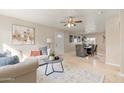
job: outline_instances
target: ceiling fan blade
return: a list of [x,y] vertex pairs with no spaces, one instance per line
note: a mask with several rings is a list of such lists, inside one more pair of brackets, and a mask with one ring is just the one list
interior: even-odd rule
[[78,21],[73,21],[76,23],[82,23],[82,21],[80,20]]
[[62,23],[67,23],[63,21],[64,22],[59,22]]
[[66,26],[67,26],[67,24],[63,25]]

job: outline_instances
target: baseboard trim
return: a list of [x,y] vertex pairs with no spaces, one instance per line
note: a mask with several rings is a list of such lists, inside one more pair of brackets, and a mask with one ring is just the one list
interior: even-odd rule
[[121,66],[117,64],[107,63],[105,64],[117,67],[119,67]]

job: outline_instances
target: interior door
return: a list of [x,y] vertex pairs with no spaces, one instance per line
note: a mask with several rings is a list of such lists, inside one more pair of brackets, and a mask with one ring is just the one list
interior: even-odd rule
[[57,55],[63,55],[64,53],[64,33],[62,32],[55,32],[55,51]]

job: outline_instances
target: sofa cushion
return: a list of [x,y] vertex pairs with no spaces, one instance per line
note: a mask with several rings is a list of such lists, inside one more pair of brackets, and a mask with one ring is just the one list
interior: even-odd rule
[[10,57],[0,57],[0,68],[2,66],[15,64],[20,62],[19,61],[19,60],[18,56],[12,56]]
[[48,55],[47,50],[47,46],[43,47],[42,47],[39,49],[41,53],[41,55]]
[[4,53],[0,53],[0,57],[5,57],[6,56],[6,52],[2,52]]
[[0,57],[4,57],[11,56],[11,52],[7,50],[7,51],[0,50]]

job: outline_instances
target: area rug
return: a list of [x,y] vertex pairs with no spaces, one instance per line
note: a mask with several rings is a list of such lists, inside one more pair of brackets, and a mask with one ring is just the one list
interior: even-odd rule
[[37,79],[38,81],[36,82],[41,83],[103,83],[104,81],[104,74],[102,74],[98,72],[93,71],[86,69],[73,69],[69,68],[69,67],[65,69],[64,73],[54,73],[48,76],[46,76],[44,75],[44,71],[45,67],[42,67],[38,69],[38,79]]

